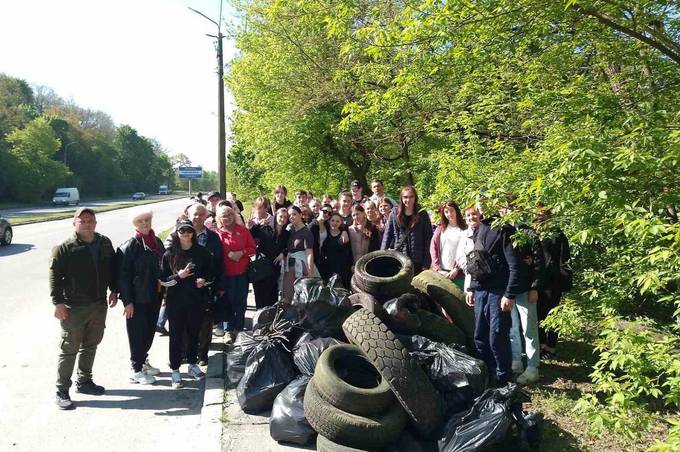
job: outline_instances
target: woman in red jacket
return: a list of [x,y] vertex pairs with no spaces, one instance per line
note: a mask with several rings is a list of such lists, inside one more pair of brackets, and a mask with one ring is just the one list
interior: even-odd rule
[[236,214],[232,208],[223,205],[216,211],[217,229],[223,249],[224,269],[218,294],[221,298],[218,304],[218,319],[217,336],[222,321],[225,321],[230,340],[234,340],[238,332],[243,330],[249,283],[247,272],[250,257],[254,255],[256,250],[256,242],[246,227],[236,223]]

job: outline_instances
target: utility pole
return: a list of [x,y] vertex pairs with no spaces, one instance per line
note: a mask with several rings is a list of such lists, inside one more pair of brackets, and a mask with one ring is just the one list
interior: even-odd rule
[[224,36],[221,32],[222,14],[222,0],[220,0],[219,21],[215,21],[199,11],[190,7],[188,8],[217,26],[218,35],[205,34],[208,36],[216,39],[217,64],[218,82],[218,180],[220,193],[225,197],[226,187],[226,173],[225,169],[226,159],[226,143],[225,120],[224,93],[224,89],[223,70],[224,66],[223,61],[223,42]]

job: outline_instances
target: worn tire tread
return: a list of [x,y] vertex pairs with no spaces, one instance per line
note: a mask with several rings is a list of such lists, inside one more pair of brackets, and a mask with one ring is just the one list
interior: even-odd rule
[[381,320],[374,314],[364,309],[359,309],[343,323],[343,329],[347,337],[351,342],[360,347],[365,354],[388,383],[399,401],[408,414],[413,425],[417,432],[426,437],[430,435],[440,426],[443,416],[443,408],[440,396],[434,388],[425,373],[410,355],[403,345]]

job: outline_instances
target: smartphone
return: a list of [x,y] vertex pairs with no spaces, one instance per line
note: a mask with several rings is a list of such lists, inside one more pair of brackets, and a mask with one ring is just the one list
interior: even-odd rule
[[189,272],[193,272],[195,270],[196,266],[194,263],[191,262],[187,264],[186,268]]

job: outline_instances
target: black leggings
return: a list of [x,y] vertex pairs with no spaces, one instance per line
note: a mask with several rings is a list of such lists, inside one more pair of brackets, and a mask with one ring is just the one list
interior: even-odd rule
[[[559,305],[562,295],[561,291],[557,290],[552,290],[549,294],[544,291],[539,291],[539,296],[537,310],[539,323],[545,319],[551,311],[553,309]],[[547,330],[539,326],[539,338],[540,344],[544,344],[551,348],[555,348],[558,340],[558,333],[552,330]]]
[[184,352],[185,331],[186,333],[186,356],[188,364],[196,364],[198,352],[198,339],[202,321],[204,316],[205,306],[201,303],[173,303],[171,302],[167,304],[167,309],[169,324],[169,353],[170,367],[174,370],[179,369]]
[[160,301],[144,304],[134,304],[134,314],[132,318],[126,320],[126,326],[129,343],[131,365],[135,372],[140,372],[148,356],[148,352],[152,346],[161,303]]

